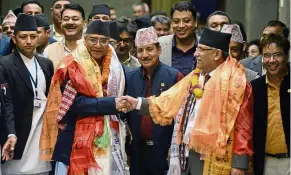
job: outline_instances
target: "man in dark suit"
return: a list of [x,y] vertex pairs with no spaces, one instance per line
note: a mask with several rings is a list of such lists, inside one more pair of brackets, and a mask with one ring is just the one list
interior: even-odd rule
[[[129,149],[130,157],[130,173],[133,175],[159,175],[166,174],[168,167],[167,159],[172,137],[173,125],[165,126],[161,126],[154,123],[151,117],[139,115],[138,111],[135,110],[127,114],[128,120],[133,139]],[[153,95],[158,96],[183,78],[183,75],[179,71],[164,64],[159,61],[159,56],[161,53],[161,47],[159,44],[157,35],[153,27],[138,30],[135,41],[137,48],[137,56],[142,66],[126,74],[127,82],[126,81],[127,95],[135,97],[148,97]]]
[[[8,126],[8,138],[3,148],[4,152],[14,150],[14,155],[13,159],[6,162],[2,167],[2,173],[7,174],[47,174],[51,170],[51,166],[49,162],[41,161],[39,159],[39,141],[42,123],[42,115],[46,105],[46,98],[49,88],[51,79],[53,75],[53,63],[49,60],[34,54],[38,39],[36,22],[33,16],[25,14],[19,14],[16,23],[12,39],[16,47],[15,52],[7,56],[1,58],[0,63],[0,70],[4,77],[4,81],[8,83],[11,94],[11,100],[6,100],[5,105],[9,106],[7,111],[9,115],[5,115],[5,119],[15,123]],[[17,137],[17,143],[14,149],[12,143]]]
[[[262,33],[261,39],[265,36],[270,34],[273,33],[275,34],[285,36],[283,37],[288,38],[289,34],[289,30],[285,24],[280,21],[274,20],[272,21],[268,21],[268,23],[266,24]],[[247,58],[240,61],[244,66],[244,67],[252,70],[259,73],[259,75],[264,75],[266,72],[267,71],[263,69],[262,62],[262,55],[260,55],[256,57],[252,59],[253,58]]]
[[254,98],[254,143],[254,175],[281,175],[290,174],[290,69],[288,62],[288,58],[290,47],[290,42],[284,37],[279,35],[271,34],[262,39],[261,44],[262,51],[263,65],[267,72],[265,75],[251,82],[252,83]]

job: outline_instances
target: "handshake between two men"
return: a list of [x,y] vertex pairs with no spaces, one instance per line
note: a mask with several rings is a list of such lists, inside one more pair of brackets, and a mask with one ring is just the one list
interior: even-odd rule
[[131,111],[137,108],[139,102],[138,98],[134,98],[129,96],[122,96],[115,99],[116,106],[116,109],[121,112],[126,113]]

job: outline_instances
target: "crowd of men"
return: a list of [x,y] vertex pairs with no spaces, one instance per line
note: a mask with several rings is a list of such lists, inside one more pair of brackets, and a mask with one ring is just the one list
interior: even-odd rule
[[248,41],[243,25],[233,21],[225,12],[215,11],[207,18],[206,25],[201,34],[197,28],[197,11],[189,1],[180,1],[171,7],[170,18],[163,11],[150,14],[148,4],[138,3],[132,6],[134,18],[116,16],[116,9],[105,4],[95,4],[90,14],[86,16],[83,7],[68,0],[54,0],[51,9],[53,24],[49,24],[42,5],[36,0],[25,0],[19,9],[10,10],[1,22],[0,51],[0,112],[1,174],[6,175],[81,175],[206,175],[243,175],[247,174],[264,175],[290,175],[290,97],[289,30],[284,23],[274,20],[266,22],[259,40]]

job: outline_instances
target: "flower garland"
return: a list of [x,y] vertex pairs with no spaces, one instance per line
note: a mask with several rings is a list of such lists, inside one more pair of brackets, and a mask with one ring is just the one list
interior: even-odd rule
[[103,58],[102,67],[102,74],[101,72],[102,78],[102,82],[103,86],[105,84],[107,84],[110,71],[110,66],[112,54],[111,48],[109,46],[108,49],[104,59]]
[[199,79],[201,71],[200,69],[196,68],[193,73],[193,75],[191,81],[191,85],[193,93],[196,96],[194,97],[201,98],[203,94],[203,89],[199,83]]

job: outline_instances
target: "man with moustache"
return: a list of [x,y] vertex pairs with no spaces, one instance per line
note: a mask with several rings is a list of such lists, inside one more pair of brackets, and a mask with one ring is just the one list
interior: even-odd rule
[[[9,86],[11,97],[5,101],[6,111],[9,114],[5,121],[10,121],[10,125],[8,128],[8,138],[3,148],[4,152],[12,152],[13,159],[6,162],[2,167],[2,173],[9,175],[21,175],[25,174],[28,175],[32,174],[37,175],[47,175],[51,169],[51,164],[47,161],[40,161],[38,152],[39,148],[39,142],[43,120],[42,116],[46,106],[47,99],[51,78],[53,75],[53,65],[51,61],[47,59],[34,54],[38,40],[36,20],[33,16],[25,14],[19,14],[15,25],[14,34],[11,38],[16,46],[16,50],[8,56],[3,57],[0,61],[0,70]],[[17,139],[17,144],[13,147],[16,141]]]
[[197,61],[195,57],[193,57],[195,51],[198,43],[198,38],[195,33],[195,29],[197,25],[196,10],[192,3],[186,1],[182,1],[173,5],[171,9],[171,24],[174,34],[174,35],[163,36],[159,38],[159,42],[162,48],[162,53],[160,57],[160,61],[179,70],[183,75],[189,74],[192,70],[196,68]]
[[[173,124],[165,127],[154,124],[152,118],[146,115],[139,115],[137,111],[133,111],[127,114],[127,117],[132,135],[132,141],[129,148],[130,160],[130,171],[131,175],[145,175],[149,174],[154,175],[159,175],[166,174],[168,168],[168,164],[167,160],[168,152],[170,145],[173,128]],[[135,69],[130,72],[126,73],[126,79],[127,95],[135,97],[141,97],[158,96],[183,78],[183,75],[177,70],[160,62],[159,60],[159,56],[161,52],[161,48],[158,42],[158,37],[153,27],[137,30],[137,35],[135,40],[135,44],[137,48],[137,56],[141,64],[140,68]],[[163,134],[163,138],[159,137]]]
[[51,15],[53,20],[53,24],[51,26],[50,24],[51,33],[51,37],[58,41],[61,41],[63,37],[61,26],[62,22],[62,18],[61,13],[63,9],[65,4],[70,4],[73,2],[70,0],[54,0],[52,4],[51,11]]
[[10,9],[8,13],[3,20],[2,25],[3,34],[7,35],[8,37],[12,37],[11,36],[14,32],[15,23],[17,18],[14,13],[13,13]]
[[116,21],[119,28],[120,40],[117,46],[116,52],[121,63],[122,64],[128,67],[132,68],[136,68],[140,66],[140,64],[136,58],[130,54],[130,52],[134,47],[134,41],[137,29],[137,26],[135,22],[131,19],[127,17],[123,16]]
[[53,61],[55,70],[58,65],[58,64],[65,56],[69,54],[73,54],[74,56],[78,57],[78,48],[77,50],[78,45],[84,44],[83,43],[83,28],[85,24],[85,13],[83,8],[78,4],[65,4],[61,14],[62,20],[62,32],[64,36],[64,38],[60,41],[52,44],[47,47],[44,52],[44,55]]
[[254,172],[255,175],[285,175],[290,174],[290,92],[290,66],[288,62],[290,43],[287,38],[281,35],[270,34],[264,37],[261,42],[263,65],[266,70],[266,74],[251,82],[254,94],[254,158],[253,162]]
[[205,27],[195,53],[195,55],[198,61],[197,68],[171,88],[163,93],[158,97],[153,96],[146,98],[134,98],[127,96],[121,98],[131,103],[131,110],[139,110],[139,114],[150,114],[154,122],[161,125],[170,125],[175,120],[170,157],[170,166],[168,174],[197,175],[209,174],[214,175],[244,175],[249,165],[249,158],[253,153],[252,147],[253,113],[252,89],[250,83],[247,82],[244,71],[244,67],[234,58],[228,57],[229,43],[232,35],[210,30]]
[[44,121],[40,144],[41,150],[41,159],[48,160],[52,159],[63,163],[58,163],[56,169],[56,175],[66,175],[68,173],[73,175],[82,174],[89,174],[122,175],[127,174],[126,166],[125,141],[125,125],[116,114],[118,114],[118,109],[124,108],[118,97],[123,94],[125,86],[125,79],[123,70],[114,50],[109,44],[109,23],[97,20],[89,24],[85,37],[85,45],[78,45],[79,54],[78,58],[70,54],[62,60],[54,75],[50,91],[48,104],[44,116]]

